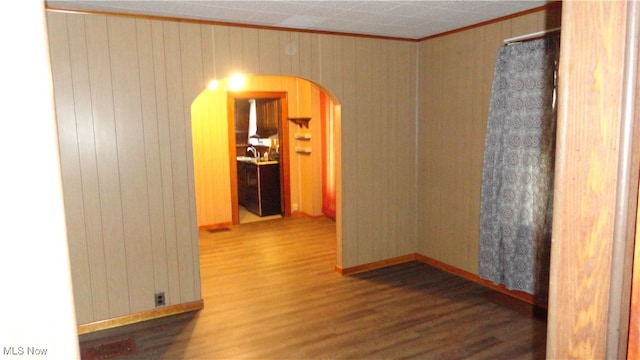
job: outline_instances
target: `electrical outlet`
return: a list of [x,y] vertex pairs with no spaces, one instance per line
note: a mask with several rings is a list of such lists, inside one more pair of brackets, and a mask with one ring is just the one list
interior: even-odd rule
[[164,292],[158,292],[154,294],[155,300],[155,306],[157,307],[166,305],[165,294]]

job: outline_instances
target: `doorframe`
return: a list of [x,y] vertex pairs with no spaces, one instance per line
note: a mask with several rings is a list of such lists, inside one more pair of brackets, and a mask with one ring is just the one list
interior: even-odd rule
[[290,184],[289,138],[288,119],[288,92],[266,91],[245,91],[243,92],[228,92],[227,97],[227,113],[229,153],[231,195],[232,209],[232,225],[239,224],[238,188],[237,169],[237,159],[235,133],[235,99],[278,99],[280,103],[281,116],[279,131],[279,156],[282,217],[291,217]]
[[635,53],[638,39],[627,27],[629,11],[636,4],[603,0],[586,1],[571,1],[562,3],[562,30],[558,98],[558,124],[550,278],[550,286],[546,357],[551,358],[563,358],[624,359],[628,348],[629,288],[628,277],[631,273],[629,245],[638,240],[630,230],[637,222],[629,216],[636,213],[637,198],[632,193],[638,186],[637,163],[635,141],[637,136],[628,121],[637,115],[631,94],[635,87],[626,86],[638,79],[637,66],[633,72],[626,62],[627,56]]

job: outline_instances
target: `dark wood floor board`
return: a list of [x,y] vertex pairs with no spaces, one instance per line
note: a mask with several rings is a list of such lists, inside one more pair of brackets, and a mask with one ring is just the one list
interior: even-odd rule
[[194,314],[187,314],[81,336],[81,348],[129,337],[135,339],[137,350],[129,359],[506,359],[544,359],[546,325],[544,321],[500,301],[493,292],[479,285],[441,271],[419,262],[410,262],[348,276],[341,276],[335,272],[335,224],[332,220],[296,217],[239,225],[224,231],[200,232],[200,261],[204,309]]

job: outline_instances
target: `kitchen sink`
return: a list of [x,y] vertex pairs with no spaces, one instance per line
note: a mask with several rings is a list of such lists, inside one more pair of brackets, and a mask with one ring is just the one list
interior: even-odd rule
[[258,159],[253,157],[247,156],[237,156],[237,160],[240,161],[257,162]]
[[256,158],[248,156],[237,156],[237,161],[247,162],[261,165],[276,164],[279,162],[276,160],[264,160],[261,158]]

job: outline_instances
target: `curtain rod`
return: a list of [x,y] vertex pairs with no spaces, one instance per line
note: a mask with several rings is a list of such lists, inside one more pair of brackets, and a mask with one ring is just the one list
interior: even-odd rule
[[556,27],[558,28],[554,28],[528,34],[505,39],[503,41],[504,44],[508,44],[508,43],[520,41],[532,39],[539,37],[541,37],[550,33],[557,32],[561,30],[561,27]]

